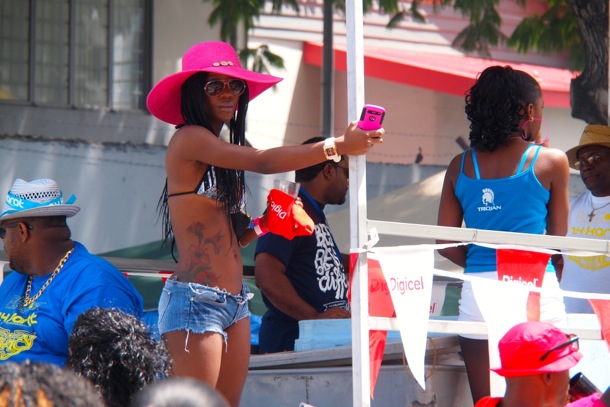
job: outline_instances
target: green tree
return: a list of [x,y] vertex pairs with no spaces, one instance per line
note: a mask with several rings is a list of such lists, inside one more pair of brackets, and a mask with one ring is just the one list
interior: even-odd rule
[[[502,18],[497,9],[501,0],[429,0],[436,10],[445,7],[452,7],[469,19],[469,25],[457,35],[452,45],[456,48],[468,53],[475,53],[484,58],[491,58],[490,47],[505,45],[524,53],[535,51],[545,54],[567,52],[569,59],[569,69],[579,73],[570,83],[572,116],[591,124],[608,124],[608,0],[537,0],[546,6],[546,11],[540,15],[534,15],[524,18],[508,38],[501,32]],[[426,21],[418,9],[425,0],[412,0],[409,9],[402,9],[392,0],[379,0],[380,8],[391,15],[387,28],[393,28],[408,15],[419,21]],[[513,0],[525,9],[528,0]],[[335,0],[340,9],[346,0]],[[370,5],[373,0],[364,0],[365,6]]]
[[[569,57],[569,68],[580,73],[571,81],[571,98],[572,116],[591,124],[608,124],[608,0],[537,0],[546,6],[546,11],[541,15],[535,15],[524,18],[508,39],[502,32],[502,17],[496,9],[501,0],[413,0],[409,3],[398,0],[362,0],[365,13],[376,3],[380,11],[389,16],[387,28],[395,27],[407,16],[422,22],[426,20],[419,10],[423,2],[431,2],[436,10],[446,7],[452,7],[469,19],[469,25],[455,37],[453,46],[467,53],[475,53],[484,58],[491,58],[490,47],[505,45],[524,53],[535,51],[545,54],[556,52],[566,52]],[[202,0],[217,5],[208,21],[211,26],[220,24],[222,38],[235,46],[237,29],[243,27],[247,45],[248,34],[265,5],[265,0]],[[282,58],[272,53],[266,45],[263,50],[245,49],[240,53],[244,57],[254,56],[253,67],[264,69],[269,66],[283,67]],[[273,13],[281,13],[282,7],[289,7],[299,13],[298,0],[271,0]],[[337,11],[345,12],[345,0],[326,0]],[[332,47],[332,36],[324,35],[325,47]],[[528,0],[513,0],[524,8]]]
[[[252,49],[248,48],[249,31],[254,27],[255,20],[259,18],[261,10],[265,7],[265,0],[203,0],[204,3],[210,3],[215,6],[212,12],[208,18],[208,24],[212,27],[218,25],[220,29],[220,40],[230,43],[239,53],[243,65],[248,66],[253,70],[259,72],[269,73],[269,66],[281,69],[284,68],[283,58],[271,52],[267,44],[263,44],[257,48]],[[288,6],[299,12],[298,0],[272,0],[272,9],[274,13],[279,13],[283,6]],[[241,49],[237,45],[238,31],[240,28],[243,30],[245,48]],[[253,62],[249,65],[250,58]]]
[[[469,18],[470,23],[454,40],[454,47],[469,52],[475,52],[486,59],[490,57],[489,46],[506,45],[524,53],[534,50],[544,54],[555,52],[567,52],[570,60],[569,68],[581,73],[570,82],[572,116],[591,124],[608,124],[608,0],[538,0],[546,5],[546,11],[541,15],[535,15],[524,18],[508,39],[501,31],[502,19],[496,8],[501,0],[433,0],[436,6],[451,6]],[[513,0],[525,8],[527,0]],[[421,0],[414,0],[416,9]]]

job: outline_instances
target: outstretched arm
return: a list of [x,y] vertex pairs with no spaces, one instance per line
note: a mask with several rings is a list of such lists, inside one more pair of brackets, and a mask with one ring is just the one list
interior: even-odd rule
[[[238,146],[221,140],[211,132],[201,126],[184,126],[175,133],[168,147],[168,160],[173,160],[199,162],[224,168],[249,171],[266,174],[286,172],[307,167],[325,161],[326,157],[323,150],[324,142],[303,145],[285,146],[262,150],[244,146]],[[373,145],[381,143],[384,130],[365,132],[357,127],[357,122],[353,121],[347,128],[344,134],[334,139],[338,154],[343,155],[359,155],[366,154]],[[165,166],[171,166],[172,162],[167,161]]]

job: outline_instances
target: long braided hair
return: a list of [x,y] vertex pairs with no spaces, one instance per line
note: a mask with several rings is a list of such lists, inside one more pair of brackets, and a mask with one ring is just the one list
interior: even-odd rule
[[[195,74],[187,79],[182,86],[181,107],[184,123],[175,127],[179,128],[185,125],[196,125],[201,126],[214,133],[216,129],[213,129],[205,112],[205,98],[204,87],[208,79],[208,72],[201,72]],[[216,186],[218,194],[217,203],[224,208],[228,220],[230,223],[231,214],[239,211],[245,196],[245,184],[244,171],[222,168],[214,166],[214,173],[217,180]],[[239,98],[237,111],[229,123],[230,135],[229,139],[230,143],[238,145],[245,145],[245,121],[249,98],[249,92],[248,87]],[[163,243],[172,240],[172,255],[175,259],[174,253],[175,239],[171,223],[168,202],[168,185],[166,177],[165,186],[157,206],[158,215],[162,222]]]
[[540,87],[534,78],[522,71],[513,70],[511,66],[492,66],[484,70],[479,76],[475,85],[471,87],[465,99],[465,111],[470,124],[470,132],[469,136],[471,148],[482,151],[493,151],[500,146],[507,144],[512,133],[521,131],[519,125],[523,119],[527,117],[526,107],[529,103],[533,103],[542,95]]

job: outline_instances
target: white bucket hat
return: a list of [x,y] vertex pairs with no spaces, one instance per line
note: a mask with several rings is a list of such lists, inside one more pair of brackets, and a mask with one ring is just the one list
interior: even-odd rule
[[80,207],[71,204],[76,201],[75,195],[71,195],[64,204],[62,194],[56,181],[49,179],[40,179],[29,182],[22,179],[16,179],[7,195],[2,212],[0,215],[0,221],[17,218],[30,217],[62,216],[71,217],[75,215],[80,211]]

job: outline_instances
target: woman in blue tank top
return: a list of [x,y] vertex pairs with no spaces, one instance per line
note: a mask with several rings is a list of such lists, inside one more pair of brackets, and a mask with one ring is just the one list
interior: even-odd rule
[[[539,234],[565,235],[567,231],[569,169],[566,156],[562,151],[534,144],[540,132],[543,104],[541,88],[536,80],[525,72],[514,70],[510,67],[491,66],[482,72],[466,97],[465,111],[470,122],[470,149],[455,157],[451,162],[446,172],[438,214],[438,226],[461,227],[463,221],[468,228]],[[490,393],[488,344],[485,338],[459,336],[474,403]],[[474,245],[441,249],[438,253],[465,269],[465,273],[473,273],[486,278],[497,278],[495,250]],[[469,283],[464,281],[460,303],[460,320],[483,321]],[[566,317],[561,297],[555,297],[542,304],[541,317],[556,323]],[[554,268],[550,263],[543,284],[559,284]]]

